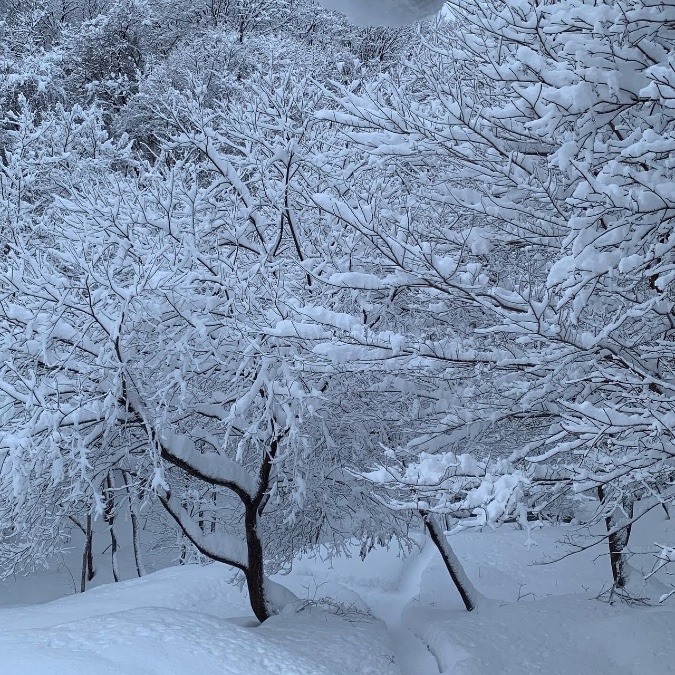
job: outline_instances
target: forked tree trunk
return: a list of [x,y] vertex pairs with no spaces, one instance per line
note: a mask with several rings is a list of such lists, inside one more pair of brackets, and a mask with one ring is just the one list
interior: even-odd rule
[[[234,553],[220,552],[210,542],[211,536],[204,532],[204,516],[198,513],[195,521],[187,512],[184,504],[179,504],[172,496],[170,492],[159,492],[160,501],[182,530],[184,535],[190,540],[201,553],[212,559],[234,566],[243,572],[246,580],[251,608],[257,619],[262,623],[280,610],[279,604],[297,599],[290,591],[285,590],[286,597],[271,597],[272,590],[264,575],[264,549],[259,527],[259,522],[269,497],[268,493],[273,464],[278,450],[281,435],[274,438],[270,443],[269,451],[264,455],[258,474],[256,494],[251,494],[232,482],[232,486],[214,481],[224,487],[228,487],[240,498],[244,513],[246,554],[243,559]],[[208,478],[182,460],[176,460],[170,453],[166,452],[167,459],[187,471],[195,474],[203,480]]]
[[435,515],[426,511],[419,511],[432,540],[439,552],[454,584],[460,595],[467,611],[473,611],[483,597],[471,582],[445,535],[443,526]]
[[[259,520],[265,492],[262,487],[254,499],[242,500],[244,507],[244,520],[247,555],[246,562],[229,559],[218,555],[209,547],[202,531],[197,522],[192,521],[192,527],[188,521],[189,516],[182,506],[184,517],[178,509],[172,506],[170,494],[159,497],[162,503],[181,528],[185,537],[193,543],[200,552],[210,558],[233,566],[239,569],[244,573],[251,607],[256,618],[262,623],[275,613],[275,606],[267,594],[264,571],[264,552],[263,543],[259,533]],[[266,472],[261,471],[261,476],[265,478]],[[261,481],[261,485],[267,485],[266,481]]]
[[[629,555],[627,550],[632,526],[630,522],[633,516],[634,502],[633,497],[625,497],[605,518],[605,522],[608,533],[608,543],[614,588],[625,589],[628,584],[630,575]],[[601,502],[605,501],[606,495],[603,487],[598,487],[598,496]],[[621,528],[622,523],[626,523],[625,527]]]

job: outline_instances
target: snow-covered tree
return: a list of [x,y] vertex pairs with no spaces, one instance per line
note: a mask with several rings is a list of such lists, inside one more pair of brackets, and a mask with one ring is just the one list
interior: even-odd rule
[[[673,210],[669,154],[673,140],[671,6],[639,1],[603,3],[562,1],[547,3],[451,2],[453,21],[439,24],[399,78],[387,77],[363,93],[345,96],[340,113],[328,112],[324,116],[342,125],[351,141],[358,186],[339,197],[320,195],[315,199],[340,223],[360,235],[389,270],[387,278],[368,283],[410,294],[396,347],[391,347],[386,369],[406,365],[401,371],[420,388],[421,450],[455,447],[492,429],[522,427],[515,444],[505,437],[495,450],[526,466],[535,478],[582,493],[594,491],[600,501],[596,519],[606,519],[614,582],[620,589],[628,583],[625,549],[634,498],[657,494],[659,500],[671,501],[672,450],[669,341],[672,328],[671,222]],[[362,339],[363,349],[384,349],[371,339]],[[355,262],[364,272],[371,263],[364,258]]]
[[[162,114],[173,133],[158,161],[123,171],[123,166],[62,176],[62,193],[50,207],[30,216],[31,225],[45,240],[23,238],[3,258],[1,307],[3,368],[0,386],[5,413],[2,420],[3,496],[21,518],[24,496],[39,486],[62,493],[63,514],[71,504],[89,503],[95,516],[103,516],[114,538],[113,477],[127,473],[156,495],[189,540],[206,557],[233,565],[245,574],[254,614],[264,621],[290,598],[275,591],[264,571],[288,564],[296,552],[320,543],[339,548],[355,536],[365,543],[405,531],[405,520],[383,512],[344,467],[358,464],[359,454],[372,448],[368,429],[340,411],[352,385],[338,372],[312,367],[307,344],[318,337],[311,326],[294,320],[305,303],[325,312],[337,301],[313,280],[306,263],[330,256],[330,234],[318,208],[300,198],[321,179],[317,166],[332,136],[311,114],[325,94],[307,78],[293,72],[260,76],[248,83],[247,96],[224,101],[219,109],[206,106],[201,88],[192,96],[176,94]],[[203,495],[210,492],[213,528],[205,526]]]

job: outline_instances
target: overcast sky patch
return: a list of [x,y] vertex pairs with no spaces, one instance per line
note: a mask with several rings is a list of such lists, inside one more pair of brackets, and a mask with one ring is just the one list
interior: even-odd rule
[[321,4],[330,9],[344,12],[355,23],[363,25],[388,25],[392,26],[403,25],[424,19],[437,13],[442,8],[443,0],[318,0]]

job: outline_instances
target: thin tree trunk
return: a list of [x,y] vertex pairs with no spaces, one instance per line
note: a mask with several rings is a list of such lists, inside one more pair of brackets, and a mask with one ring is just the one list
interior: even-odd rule
[[445,536],[443,527],[435,515],[426,511],[420,511],[426,527],[433,542],[439,551],[452,580],[460,595],[467,611],[474,611],[482,596],[468,578],[464,569]]
[[87,579],[89,582],[93,580],[95,573],[93,554],[93,518],[91,514],[88,514],[86,527],[87,531],[87,543],[86,547],[87,555]]
[[144,576],[146,572],[142,558],[142,553],[140,541],[140,530],[138,520],[136,493],[132,489],[129,483],[127,471],[122,471],[122,475],[128,497],[130,517],[132,530],[132,543],[133,547],[135,564],[138,577]]
[[111,539],[111,555],[113,579],[117,583],[120,579],[118,565],[118,546],[117,539],[114,528],[115,515],[114,484],[111,471],[109,472],[105,480],[106,490],[105,488],[106,496],[104,511],[104,519],[108,527]]
[[[629,555],[626,550],[628,545],[632,526],[629,521],[633,518],[634,499],[626,496],[605,518],[605,522],[608,533],[608,542],[613,580],[615,588],[624,589],[628,584],[630,574]],[[604,502],[606,495],[603,487],[598,487],[598,496],[600,501]],[[624,521],[628,523],[623,529],[618,529]]]
[[82,568],[80,592],[85,592],[87,583],[93,579],[95,574],[93,560],[93,532],[92,517],[89,513],[86,518],[86,527],[84,528],[85,542],[83,551]]
[[82,565],[81,578],[80,593],[84,593],[86,589],[87,564],[86,549],[86,543],[85,548],[83,552],[83,558]]
[[217,493],[214,489],[212,492],[212,498],[213,508],[211,516],[211,525],[210,530],[213,535],[216,531],[217,519],[217,514],[216,510],[217,504]]
[[[188,557],[188,547],[187,540],[185,534],[179,534],[180,542],[179,565],[186,565]],[[187,501],[182,501],[181,504],[183,509],[187,510],[188,506]]]

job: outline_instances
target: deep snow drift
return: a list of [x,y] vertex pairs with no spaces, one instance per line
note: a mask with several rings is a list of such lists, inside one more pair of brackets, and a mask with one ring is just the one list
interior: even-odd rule
[[[464,533],[450,538],[475,583],[490,600],[475,612],[465,613],[434,548],[426,543],[420,552],[403,560],[394,551],[376,550],[362,562],[358,556],[327,561],[300,559],[290,575],[276,579],[309,601],[258,627],[231,569],[221,565],[172,567],[140,579],[98,587],[82,595],[71,595],[49,603],[9,607],[0,610],[0,674],[15,675],[110,673],[177,675],[187,673],[310,675],[341,674],[426,675],[440,672],[485,675],[506,673],[603,674],[667,674],[675,670],[675,645],[672,639],[675,607],[672,603],[657,607],[611,605],[595,598],[609,583],[609,565],[603,548],[595,548],[553,564],[533,564],[560,556],[568,550],[561,542],[572,528],[550,527],[534,532],[532,545],[524,532],[505,527],[494,532]],[[656,514],[635,530],[633,564],[649,569],[653,562],[653,540],[672,540],[675,527]],[[23,588],[41,588],[40,577],[0,584],[0,603],[15,600]],[[3,595],[4,588],[14,589],[11,596]]]
[[0,672],[31,675],[52,674],[153,674],[217,673],[225,675],[324,675],[361,672],[374,675],[396,673],[390,642],[383,624],[372,617],[350,613],[340,616],[313,606],[289,615],[271,619],[262,626],[256,627],[245,597],[237,586],[231,583],[232,572],[222,564],[204,567],[192,566],[168,568],[141,579],[96,588],[82,595],[68,597],[48,604],[6,609],[0,612]]

